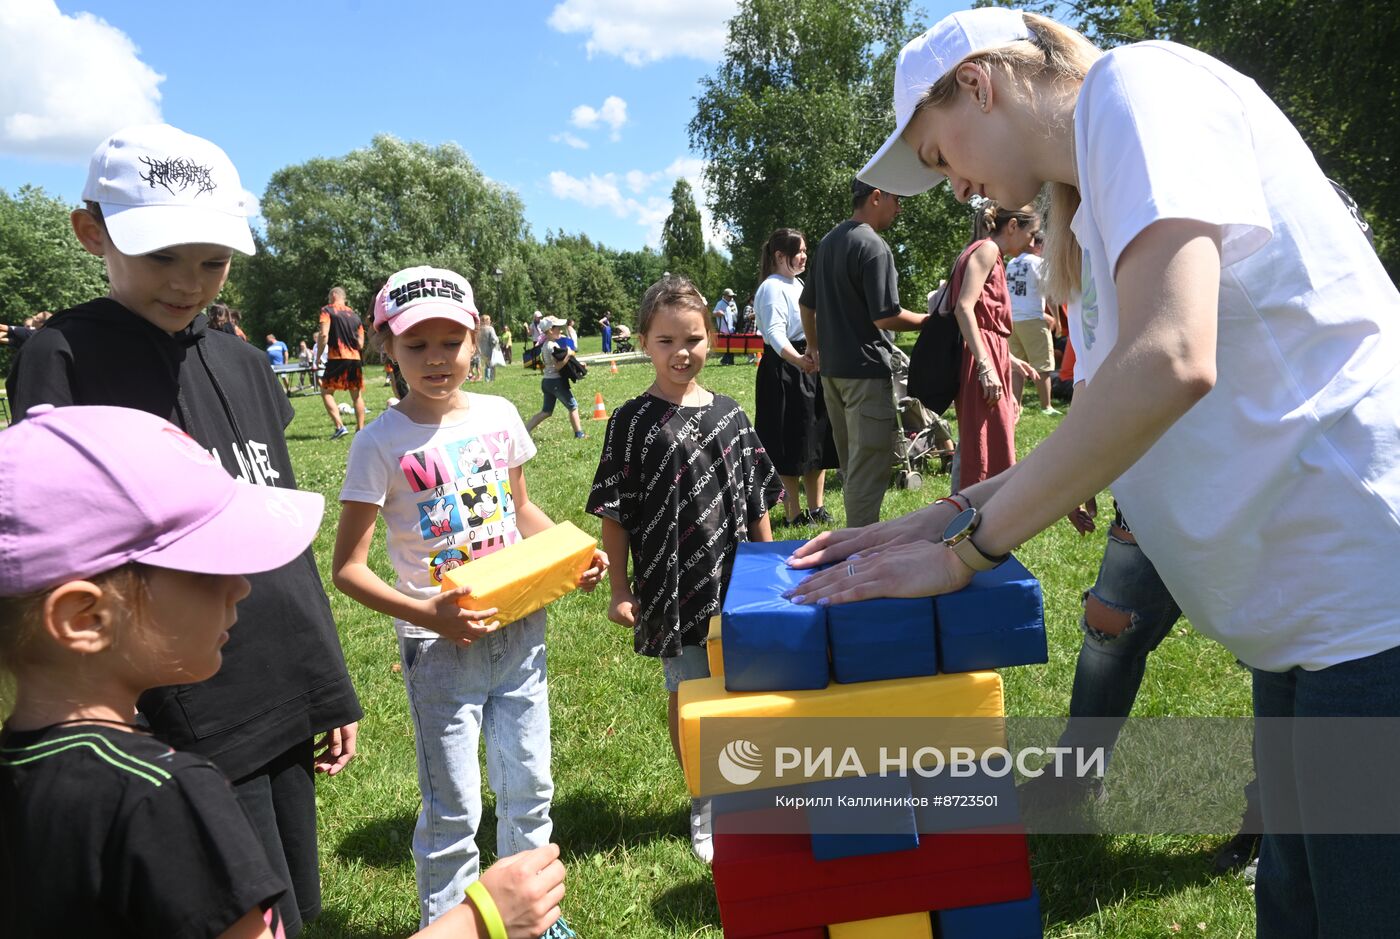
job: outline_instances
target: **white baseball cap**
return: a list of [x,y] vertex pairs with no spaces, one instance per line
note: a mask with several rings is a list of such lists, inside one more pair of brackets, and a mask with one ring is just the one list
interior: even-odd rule
[[82,198],[100,205],[111,241],[125,255],[142,255],[177,244],[216,244],[251,255],[255,250],[248,222],[257,200],[242,187],[237,170],[225,152],[214,143],[165,124],[127,126],[104,141],[92,155]]
[[999,7],[986,7],[956,12],[944,18],[925,33],[906,44],[899,53],[895,71],[893,96],[896,125],[893,132],[856,177],[885,192],[906,196],[921,193],[944,181],[944,175],[924,165],[913,148],[901,138],[920,101],[936,82],[971,53],[1033,38],[1020,11]]
[[394,336],[400,335],[420,322],[433,318],[448,319],[474,331],[480,314],[475,306],[473,290],[465,278],[453,271],[426,266],[419,266],[399,271],[392,275],[380,290],[375,300],[373,321],[376,330],[387,324]]

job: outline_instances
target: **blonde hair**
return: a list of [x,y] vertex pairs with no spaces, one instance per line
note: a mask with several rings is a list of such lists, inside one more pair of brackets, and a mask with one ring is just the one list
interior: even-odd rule
[[[0,673],[15,674],[18,668],[31,660],[31,650],[44,628],[44,612],[46,601],[55,588],[48,588],[21,595],[0,597]],[[126,613],[125,625],[143,623],[148,614],[150,600],[146,568],[138,563],[130,563],[106,572],[81,579],[91,582],[113,597],[115,606]]]
[[[1033,94],[1039,84],[1055,83],[1077,87],[1102,52],[1080,33],[1046,17],[1023,12],[1025,24],[1032,34],[1031,39],[972,53],[943,75],[930,89],[918,105],[918,109],[942,106],[953,100],[957,88],[956,69],[966,63],[982,65],[989,70],[997,69]],[[1062,303],[1081,288],[1082,249],[1069,227],[1081,201],[1077,185],[1055,182],[1048,185],[1049,205],[1046,222],[1045,260],[1042,287],[1052,303]]]

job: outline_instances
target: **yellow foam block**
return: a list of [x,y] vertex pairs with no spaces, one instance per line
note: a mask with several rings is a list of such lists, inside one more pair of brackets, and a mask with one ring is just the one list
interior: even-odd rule
[[927,913],[916,913],[828,925],[828,939],[933,939],[931,916]]
[[[775,746],[804,746],[810,741],[840,748],[853,746],[874,752],[883,747],[892,752],[905,745],[909,748],[967,746],[977,752],[1005,745],[1003,689],[1000,676],[993,670],[833,685],[821,690],[736,693],[726,691],[723,676],[681,682],[678,693],[679,731],[682,763],[690,792],[696,796],[736,790],[716,781],[715,760],[731,737],[738,736],[768,753]],[[782,778],[766,773],[742,785],[753,790],[809,781],[791,776]],[[874,718],[978,718],[982,720],[942,722],[938,725],[909,726],[908,722],[869,720]],[[712,735],[702,750],[701,733],[703,722],[720,732]],[[807,724],[785,719],[827,718]],[[702,793],[702,767],[708,766],[705,789]],[[742,725],[716,719],[743,719]],[[865,756],[864,761],[876,767],[879,763]]]
[[498,609],[497,620],[503,624],[514,622],[545,606],[575,589],[580,575],[589,568],[596,544],[592,538],[572,524],[565,522],[448,572],[443,576],[442,589],[447,590],[469,585],[472,592],[458,602],[462,608],[472,610]]
[[716,615],[711,618],[706,644],[709,671],[711,677],[722,677],[724,673],[723,662],[721,632],[722,616]]

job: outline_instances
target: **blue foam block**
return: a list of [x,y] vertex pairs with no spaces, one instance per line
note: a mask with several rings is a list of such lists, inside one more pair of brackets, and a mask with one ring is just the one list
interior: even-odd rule
[[833,675],[837,682],[850,683],[938,674],[938,662],[933,599],[928,597],[910,599],[898,598],[870,600],[832,606],[826,611]]
[[960,591],[935,597],[939,663],[945,674],[1047,662],[1048,654],[1044,627],[1042,596],[1039,582],[1013,557],[994,569],[975,574],[970,584]]
[[830,797],[833,805],[809,804],[805,811],[812,833],[812,851],[816,860],[824,861],[916,849],[919,843],[914,807],[906,800],[904,804],[854,807],[840,804],[841,797],[909,800],[912,794],[910,781],[901,775],[844,778],[819,782],[803,787],[803,794],[812,797]]
[[1038,890],[1033,887],[1031,896],[1024,900],[937,911],[936,915],[939,939],[1040,939],[1043,935]]
[[803,541],[759,543],[749,542],[739,544],[722,611],[722,648],[725,690],[739,692],[823,689],[829,685],[830,673],[827,648],[826,607],[793,604],[781,594],[800,583],[811,572],[790,570],[784,562]]
[[992,776],[979,770],[970,776],[956,777],[946,768],[941,772],[928,777],[915,772],[909,775],[912,795],[924,802],[914,808],[917,830],[924,834],[982,829],[1020,824],[1020,817],[1014,775]]

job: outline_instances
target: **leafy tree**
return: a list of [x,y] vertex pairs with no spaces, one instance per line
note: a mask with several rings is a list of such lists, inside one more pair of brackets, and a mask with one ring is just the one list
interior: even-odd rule
[[527,275],[513,260],[529,236],[519,195],[485,178],[454,143],[433,147],[380,134],[369,147],[335,158],[317,158],[275,172],[261,201],[267,234],[259,239],[259,253],[236,271],[251,336],[269,331],[296,336],[309,335],[330,286],[345,286],[351,304],[364,313],[371,308],[374,294],[390,273],[403,267],[426,264],[453,269],[469,279],[477,293],[489,298],[497,286],[491,273],[498,266],[511,272],[510,289],[516,297]]
[[634,323],[639,310],[641,298],[647,289],[660,278],[667,269],[665,257],[648,247],[637,251],[618,252],[612,259],[612,265],[617,276],[626,302],[612,309],[612,323],[617,324],[625,322],[630,325]]
[[[1319,3],[1302,0],[1078,0],[1068,6],[1068,20],[1102,47],[1149,39],[1169,39],[1202,49],[1254,79],[1292,120],[1328,175],[1343,184],[1356,199],[1374,228],[1376,248],[1393,279],[1400,276],[1400,213],[1395,210],[1400,193],[1396,155],[1400,153],[1400,58],[1394,54],[1400,35],[1392,7],[1377,0],[1359,0],[1349,3]],[[1064,18],[1063,8],[1049,0],[1009,1],[1004,4]]]
[[684,179],[678,179],[674,184],[671,195],[672,209],[662,226],[662,253],[671,272],[684,275],[697,283],[702,280],[705,272],[704,266],[705,244],[700,214],[689,183]]
[[86,252],[73,234],[69,220],[73,206],[46,194],[42,188],[21,186],[13,196],[0,188],[0,323],[17,324],[41,310],[58,311],[106,294],[107,286],[102,261]]
[[[716,73],[702,80],[696,113],[689,126],[691,145],[705,154],[712,212],[729,227],[734,287],[744,297],[756,288],[761,247],[776,227],[797,227],[807,235],[810,248],[851,212],[850,179],[893,127],[892,80],[896,51],[923,27],[912,22],[910,0],[744,0],[730,24],[724,59]],[[902,218],[886,236],[895,252],[906,306],[921,308],[915,298],[945,275],[966,239],[966,214],[943,186],[924,196],[907,200]]]

